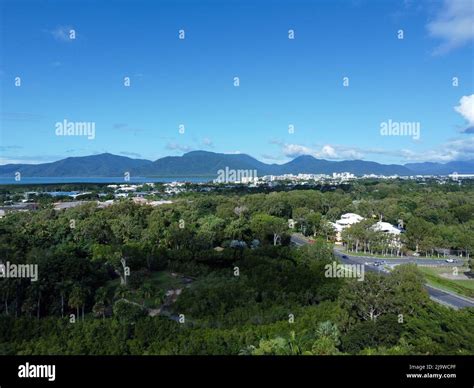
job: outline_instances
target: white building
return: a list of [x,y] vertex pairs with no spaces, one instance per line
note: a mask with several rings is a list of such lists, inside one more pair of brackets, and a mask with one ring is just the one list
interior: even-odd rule
[[401,231],[400,229],[387,222],[380,221],[375,224],[372,227],[373,230],[391,234],[394,235],[400,235]]
[[474,174],[460,174],[456,172],[449,174],[449,176],[450,178],[456,181],[460,179],[472,179],[474,178]]
[[53,205],[54,210],[64,210],[77,207],[88,203],[95,203],[97,202],[83,201],[72,201],[68,202],[57,202],[53,204],[54,206]]
[[334,223],[330,223],[334,228],[336,232],[336,242],[341,242],[341,234],[343,230],[349,227],[354,224],[358,223],[364,219],[364,217],[354,213],[346,213],[341,216],[341,218]]
[[378,222],[372,226],[372,230],[390,235],[390,241],[389,243],[391,247],[398,248],[396,249],[401,248],[402,245],[400,239],[401,229],[398,228],[389,223],[381,221]]
[[333,173],[332,175],[333,179],[343,180],[351,180],[356,178],[354,174],[347,172],[342,172],[340,173]]

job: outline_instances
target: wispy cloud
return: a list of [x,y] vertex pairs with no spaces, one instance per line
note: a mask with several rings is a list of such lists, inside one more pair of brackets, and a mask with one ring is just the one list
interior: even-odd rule
[[131,152],[121,151],[120,154],[126,156],[137,158],[141,158],[141,154],[133,152]]
[[11,150],[15,150],[23,148],[22,146],[16,145],[10,145],[8,146],[0,146],[0,152],[10,151]]
[[193,149],[191,146],[174,143],[171,142],[166,144],[166,149],[175,151],[188,152],[192,150]]
[[118,130],[123,131],[130,132],[136,135],[138,132],[142,132],[143,130],[144,129],[133,127],[132,128],[129,124],[125,123],[116,123],[111,127],[115,130]]
[[452,50],[460,47],[474,40],[474,6],[471,0],[444,0],[442,7],[440,8],[433,21],[429,22],[427,26],[428,31],[431,36],[440,40],[441,42],[435,49],[433,54],[437,55],[444,54]]
[[[284,143],[274,140],[272,142],[279,145],[281,154],[285,158],[292,159],[299,156],[308,155],[321,159],[334,160],[352,160],[356,159],[371,160],[370,155],[381,155],[393,158],[397,160],[401,163],[419,161],[446,162],[458,160],[469,160],[474,159],[474,136],[450,139],[440,146],[430,149],[426,149],[422,151],[408,149],[394,150],[390,150],[379,148],[366,148],[332,144],[318,145],[310,147],[305,145]],[[278,161],[277,156],[264,155],[265,159],[269,160],[273,159]]]
[[113,125],[113,128],[116,129],[126,129],[128,126],[128,124],[122,123],[117,123]]
[[261,158],[262,157],[264,161],[271,162],[284,161],[284,157],[281,155],[263,154],[261,154]]
[[443,162],[447,162],[461,160],[469,160],[474,159],[474,136],[468,136],[470,137],[458,138],[449,140],[444,144],[434,149],[429,149],[422,152],[417,152],[410,150],[401,150],[400,155],[407,161],[420,161]]
[[44,115],[40,114],[25,112],[2,112],[0,115],[0,120],[11,121],[37,121],[42,120],[46,118]]
[[202,145],[205,147],[211,148],[215,148],[214,147],[213,141],[208,138],[204,138],[202,141]]
[[225,154],[236,155],[242,154],[243,153],[239,150],[236,150],[232,151],[227,151],[221,152]]
[[64,155],[17,155],[13,156],[7,155],[0,157],[0,165],[11,164],[35,164],[53,162],[64,158]]

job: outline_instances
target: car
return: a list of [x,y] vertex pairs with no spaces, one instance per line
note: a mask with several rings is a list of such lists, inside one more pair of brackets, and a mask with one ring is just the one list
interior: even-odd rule
[[342,255],[343,260],[344,259],[348,259],[348,256],[346,255]]
[[366,262],[363,264],[367,266],[371,265],[371,263],[366,261]]
[[456,260],[450,258],[445,260],[447,263],[454,263],[455,261]]

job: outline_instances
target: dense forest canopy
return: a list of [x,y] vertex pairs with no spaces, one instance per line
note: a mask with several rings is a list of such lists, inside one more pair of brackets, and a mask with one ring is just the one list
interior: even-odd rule
[[[38,210],[10,213],[0,220],[0,255],[2,262],[37,264],[38,280],[0,278],[0,353],[5,354],[474,354],[474,312],[471,308],[455,311],[432,302],[426,293],[422,273],[412,265],[397,266],[390,276],[369,273],[364,282],[324,277],[324,266],[335,260],[332,249],[334,232],[329,225],[344,213],[357,213],[369,220],[404,223],[403,245],[406,252],[418,251],[426,255],[438,249],[456,250],[466,256],[474,250],[474,190],[468,186],[427,184],[421,185],[410,182],[360,182],[346,189],[325,190],[307,189],[256,193],[239,189],[205,193],[192,192],[175,196],[172,203],[155,207],[136,204],[126,198],[107,208],[98,208],[94,202],[63,211],[54,210],[49,200],[44,200]],[[296,232],[312,238],[316,243],[299,247],[290,244],[291,234]],[[361,239],[376,238],[361,228]]]

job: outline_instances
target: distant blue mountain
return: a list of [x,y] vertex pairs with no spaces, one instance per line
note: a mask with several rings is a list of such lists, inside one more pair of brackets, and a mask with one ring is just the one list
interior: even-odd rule
[[142,174],[149,176],[200,176],[204,175],[209,176],[216,176],[218,170],[227,168],[232,169],[240,169],[257,170],[257,174],[261,176],[260,171],[269,171],[269,165],[261,162],[245,154],[225,154],[202,151],[194,151],[186,153],[182,156],[171,156],[158,159],[150,165],[142,169]]
[[420,174],[446,175],[451,173],[456,172],[460,174],[470,174],[474,173],[474,160],[467,161],[457,161],[449,162],[445,164],[434,163],[430,162],[420,163],[415,163],[405,164],[405,167]]
[[127,157],[114,155],[107,153],[81,157],[71,157],[54,162],[33,165],[31,164],[9,164],[0,166],[0,176],[12,176],[18,171],[25,177],[112,177],[123,176],[124,172],[127,171],[135,175],[143,168],[153,163],[151,161],[140,159],[132,159]]
[[257,170],[257,176],[306,173],[319,174],[331,174],[335,172],[348,172],[358,175],[368,174],[387,175],[412,175],[416,174],[431,175],[446,175],[454,172],[463,173],[474,173],[474,160],[468,161],[449,162],[445,164],[435,163],[414,163],[403,165],[387,165],[374,162],[359,160],[331,161],[315,158],[308,155],[300,156],[285,164],[266,164],[246,154],[226,154],[203,151],[193,151],[180,156],[169,156],[153,161],[141,159],[134,159],[107,153],[82,157],[72,157],[49,163],[37,164],[9,164],[0,166],[0,177],[11,177],[17,172],[21,173],[23,177],[114,177],[123,176],[126,171],[133,176],[164,177],[180,177],[203,176],[215,177],[220,169],[236,169]]
[[368,161],[358,160],[334,161],[330,161],[322,159],[317,159],[308,155],[300,156],[289,162],[277,167],[278,173],[291,173],[295,174],[300,173],[313,173],[328,174],[344,172],[349,172],[358,175],[368,174],[389,175],[409,175],[413,173],[406,167],[399,165],[386,165]]

